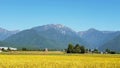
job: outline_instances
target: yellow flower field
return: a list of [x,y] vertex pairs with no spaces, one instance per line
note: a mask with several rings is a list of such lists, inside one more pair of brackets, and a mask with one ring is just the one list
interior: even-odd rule
[[72,55],[74,54],[66,54],[62,55],[0,55],[0,68],[120,68],[120,55],[103,55],[97,54],[99,55],[95,54],[79,54],[81,55],[76,54]]

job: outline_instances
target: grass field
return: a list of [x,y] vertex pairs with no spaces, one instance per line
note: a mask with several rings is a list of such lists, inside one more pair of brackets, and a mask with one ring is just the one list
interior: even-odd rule
[[[102,54],[103,55],[99,54],[65,54],[61,52],[47,52],[49,53],[41,52],[25,52],[27,53],[23,52],[16,52],[15,54],[11,53],[12,55],[7,54],[3,53],[5,54],[0,54],[0,68],[120,68],[120,55],[116,54],[117,55]],[[17,54],[18,53],[20,54]],[[16,54],[18,55],[15,55]],[[28,55],[25,55],[26,54]]]

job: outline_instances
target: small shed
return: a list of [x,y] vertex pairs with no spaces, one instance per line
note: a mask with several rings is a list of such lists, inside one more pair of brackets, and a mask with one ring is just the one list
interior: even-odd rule
[[44,48],[46,49],[43,51],[47,52],[48,50],[48,48]]

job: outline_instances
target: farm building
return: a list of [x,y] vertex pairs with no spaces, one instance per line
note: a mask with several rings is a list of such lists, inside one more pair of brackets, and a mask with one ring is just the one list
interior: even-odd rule
[[48,49],[46,47],[44,51],[46,51],[47,53]]
[[5,49],[3,50],[8,50],[8,48],[11,50],[15,50],[13,51],[17,50],[17,48],[9,47],[0,47],[0,50]]

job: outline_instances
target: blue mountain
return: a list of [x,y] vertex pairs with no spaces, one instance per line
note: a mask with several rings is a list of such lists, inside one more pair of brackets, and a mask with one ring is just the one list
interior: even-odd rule
[[11,36],[4,40],[6,42],[11,43],[15,45],[14,47],[16,47],[20,48],[25,47],[31,49],[35,49],[39,48],[38,49],[42,48],[57,49],[63,49],[67,48],[68,44],[71,43],[76,44],[78,43],[82,45],[86,45],[86,42],[82,39],[80,37],[77,32],[76,32],[69,28],[60,24],[50,24],[46,25],[40,26],[25,30]]
[[79,33],[80,37],[86,41],[87,41],[90,46],[90,48],[93,48],[91,49],[96,48],[97,48],[97,49],[101,46],[107,42],[111,40],[120,34],[120,32],[118,31],[100,31],[93,28],[90,29],[86,31],[80,31]]
[[105,49],[109,49],[115,51],[120,52],[120,35],[118,35],[118,36],[111,40],[107,42],[100,47],[99,46],[99,50],[104,51]]
[[0,41],[1,41],[12,35],[18,33],[16,32],[20,32],[17,30],[13,31],[9,31],[5,29],[1,28],[0,29]]

